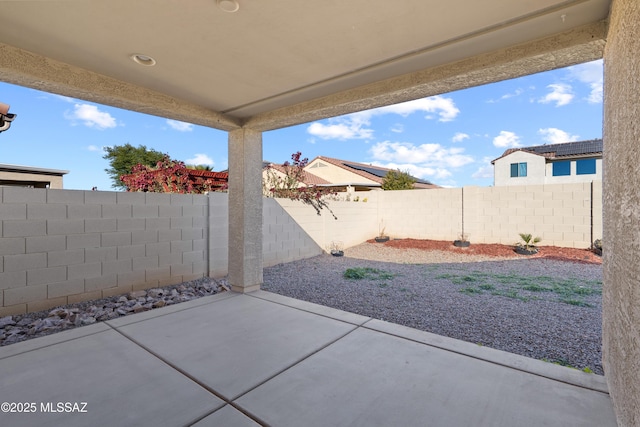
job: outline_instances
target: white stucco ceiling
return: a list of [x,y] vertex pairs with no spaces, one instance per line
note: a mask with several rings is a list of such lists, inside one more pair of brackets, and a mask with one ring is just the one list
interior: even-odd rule
[[[429,80],[429,71],[449,67],[449,76],[459,61],[478,57],[474,69],[490,68],[490,54],[583,28],[596,39],[602,39],[611,0],[237,0],[241,8],[233,14],[221,10],[214,0],[47,0],[43,1],[4,1],[0,10],[0,80],[154,114],[162,115],[228,130],[249,122],[262,131],[318,118],[412,98],[409,88]],[[541,67],[532,66],[532,72],[594,58],[601,46],[560,60],[552,60]],[[549,53],[572,46],[572,36],[547,40],[544,50]],[[137,64],[129,58],[134,53],[146,54],[158,61],[152,68]],[[416,98],[442,89],[416,90]],[[386,86],[390,94],[401,89],[402,95],[383,97]],[[415,79],[398,87],[401,79]],[[495,74],[491,80],[510,77]],[[341,104],[342,108],[330,108],[330,104]],[[526,55],[525,49],[514,55]]]

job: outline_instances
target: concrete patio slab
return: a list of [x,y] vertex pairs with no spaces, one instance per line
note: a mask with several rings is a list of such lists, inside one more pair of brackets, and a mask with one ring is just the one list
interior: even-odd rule
[[229,405],[225,405],[225,406],[193,425],[193,427],[260,427],[260,425],[240,412],[236,409]]
[[238,405],[268,425],[281,426],[317,426],[338,425],[361,426],[524,426],[615,426],[615,418],[608,394],[578,387],[382,333],[360,328],[237,400]]
[[435,334],[379,320],[374,319],[364,324],[366,328],[382,332],[461,354],[526,372],[601,392],[608,393],[608,388],[604,376],[586,373],[576,369],[570,369],[566,367],[519,355]]
[[81,327],[62,332],[25,341],[6,346],[0,347],[0,360],[8,357],[49,346],[95,334],[101,332],[113,330],[109,326],[104,323],[98,323]]
[[[376,426],[556,426],[605,427],[617,425],[604,378],[512,354],[260,291],[249,294],[227,293],[85,327],[0,348],[0,402],[22,403],[22,412],[0,412],[0,427],[48,425],[189,426]],[[36,405],[33,413],[24,413],[25,403]],[[87,412],[65,412],[75,404]]]
[[154,354],[226,399],[232,400],[355,329],[355,325],[312,314],[301,310],[246,295],[238,295],[219,302],[152,318],[120,327],[119,331]]
[[122,326],[160,317],[166,315],[218,302],[226,299],[240,296],[240,294],[232,292],[225,292],[196,299],[189,301],[171,305],[156,309],[122,317],[107,321],[108,325],[116,328]]
[[[50,342],[54,337],[62,340],[58,343],[33,349],[28,346],[19,346],[26,351],[0,359],[0,400],[16,404],[14,413],[5,411],[5,405],[0,416],[0,426],[30,426],[151,425],[168,425],[175,426],[188,424],[222,406],[224,402],[188,378],[182,375],[114,330],[109,330],[69,340],[59,334],[48,337]],[[25,404],[29,405],[29,413],[24,412]],[[79,328],[77,332],[84,332],[90,328]],[[4,347],[0,354],[4,356]]]
[[255,297],[305,311],[356,325],[361,325],[370,320],[372,318],[364,316],[313,303],[308,302],[265,291],[258,291],[247,294],[249,296]]

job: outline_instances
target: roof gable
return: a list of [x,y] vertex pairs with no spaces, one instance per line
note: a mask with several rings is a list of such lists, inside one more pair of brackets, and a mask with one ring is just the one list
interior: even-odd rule
[[603,149],[603,139],[595,139],[593,140],[581,141],[553,144],[508,149],[499,157],[493,160],[492,163],[517,151],[522,151],[543,156],[551,160],[561,158],[582,157],[591,155],[595,156],[602,155]]
[[[380,184],[382,184],[385,175],[392,169],[356,162],[321,156],[317,156],[310,164],[317,160],[321,160],[360,176]],[[429,181],[415,177],[413,177],[416,181],[415,188],[436,188],[439,187]]]

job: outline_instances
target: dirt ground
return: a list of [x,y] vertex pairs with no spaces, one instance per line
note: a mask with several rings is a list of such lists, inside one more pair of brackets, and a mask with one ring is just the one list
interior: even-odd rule
[[[395,248],[408,248],[426,250],[432,250],[447,251],[461,254],[480,255],[517,258],[519,257],[552,259],[592,264],[602,264],[601,257],[597,255],[588,249],[567,248],[551,246],[538,246],[539,250],[537,254],[528,256],[515,253],[513,245],[471,243],[470,247],[464,248],[460,248],[453,245],[452,241],[421,240],[417,239],[395,239],[379,244]],[[373,243],[376,241],[372,239],[367,242]]]

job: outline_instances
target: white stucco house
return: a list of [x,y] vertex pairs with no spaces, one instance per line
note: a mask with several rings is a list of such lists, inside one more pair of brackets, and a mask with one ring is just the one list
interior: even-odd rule
[[602,166],[603,144],[602,139],[507,149],[502,156],[492,161],[494,168],[494,186],[500,186],[576,183],[596,181],[602,181]]

